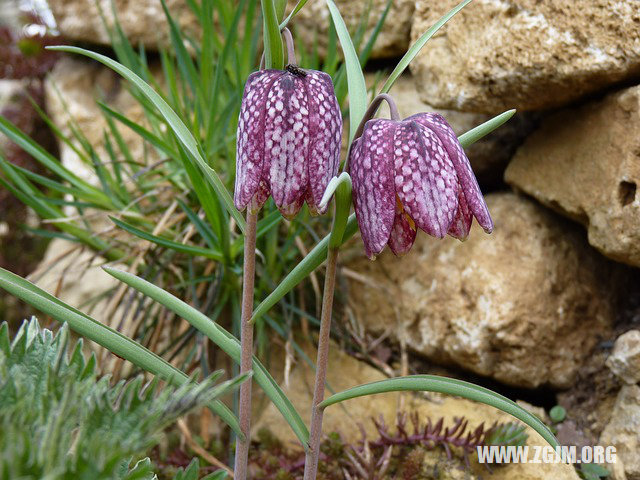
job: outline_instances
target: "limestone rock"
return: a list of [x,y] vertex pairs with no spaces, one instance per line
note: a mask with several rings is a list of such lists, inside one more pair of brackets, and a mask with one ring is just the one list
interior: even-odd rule
[[[589,93],[640,74],[640,12],[636,0],[595,0],[588,2],[575,2],[571,0],[513,0],[476,0],[462,10],[428,43],[411,65],[413,73],[418,77],[424,99],[441,108],[494,113],[510,108],[521,110],[541,110],[566,104]],[[434,1],[418,0],[410,37],[414,41],[443,15],[457,4],[457,0]]]
[[[147,48],[155,49],[170,46],[169,31],[160,0],[144,0],[136,2],[124,0],[50,0],[48,2],[56,21],[58,30],[68,39],[103,44],[111,44],[108,33],[103,23],[100,13],[104,14],[108,28],[113,28],[114,24],[113,9],[115,9],[118,20],[125,34],[134,47],[141,43]],[[186,0],[166,0],[166,4],[173,18],[183,31],[189,34],[197,32],[197,22]]]
[[634,385],[623,387],[618,396],[610,422],[602,433],[599,444],[605,446],[614,444],[618,456],[622,461],[625,471],[628,480],[640,480],[640,386]]
[[[46,103],[48,112],[54,123],[67,135],[73,139],[72,131],[68,123],[72,120],[101,158],[106,158],[107,154],[104,147],[104,134],[108,129],[108,125],[96,101],[101,99],[112,108],[138,124],[145,125],[146,121],[142,107],[130,94],[126,87],[125,81],[109,69],[96,63],[70,58],[62,58],[45,82]],[[87,166],[70,147],[63,142],[59,142],[60,157],[64,165],[82,178],[97,184],[94,169]],[[141,137],[128,128],[116,122],[117,127],[133,158],[144,163],[146,155],[152,155],[147,161],[156,159],[153,149],[145,148]]]
[[[502,173],[518,147],[534,127],[535,115],[528,113],[517,113],[508,122],[493,132],[472,145],[465,150],[468,156],[478,180],[482,185],[495,184],[501,181]],[[480,114],[438,109],[420,100],[415,77],[405,74],[398,79],[390,92],[396,103],[402,117],[407,117],[414,114],[429,111],[435,111],[443,115],[451,125],[457,135],[463,134],[490,119],[492,115]],[[389,118],[388,107],[385,101],[379,111],[378,116]],[[368,75],[368,84],[373,83],[370,75]]]
[[421,232],[411,252],[398,260],[387,250],[375,263],[363,259],[348,265],[364,280],[350,283],[350,305],[366,329],[375,332],[389,331],[405,341],[410,348],[436,362],[457,365],[482,375],[490,376],[504,383],[524,387],[536,387],[544,384],[560,388],[570,386],[584,359],[613,322],[610,264],[587,245],[579,229],[525,198],[511,193],[498,193],[485,197],[496,228],[491,235],[485,235],[475,223],[468,240],[464,243],[453,239],[437,240]]
[[505,180],[543,203],[586,225],[588,229],[589,243],[611,258],[635,266],[640,266],[640,195],[636,192],[640,179],[640,85],[617,92],[578,108],[562,111],[546,119],[538,130],[532,134],[518,151],[505,172]]
[[[354,399],[327,408],[324,415],[323,432],[339,431],[346,441],[357,442],[361,437],[359,424],[367,431],[368,436],[374,436],[375,429],[370,419],[383,416],[387,425],[393,425],[399,408],[408,413],[416,412],[425,422],[428,416],[435,421],[443,416],[445,423],[452,423],[455,417],[464,416],[473,428],[482,423],[489,425],[495,422],[513,422],[513,417],[486,405],[459,398],[438,394],[429,394],[429,399],[406,393],[395,392]],[[382,380],[386,378],[380,371],[343,353],[333,343],[329,357],[327,384],[336,392],[359,384]],[[577,475],[571,466],[559,464],[511,464],[492,469],[491,480],[545,480],[551,478],[562,480],[578,480]],[[290,373],[289,386],[282,389],[306,422],[310,417],[314,378],[314,372],[304,360],[299,360]],[[252,427],[254,433],[261,428],[268,428],[274,436],[293,449],[299,447],[299,442],[276,408],[271,403],[264,408],[258,407],[262,415]],[[470,457],[473,474],[486,478],[487,472],[486,468],[478,464],[473,455]],[[544,440],[531,429],[527,429],[528,445],[545,445]],[[315,352],[307,352],[311,358],[315,358]],[[436,478],[467,478],[469,477],[442,477]]]
[[640,382],[640,330],[630,330],[618,338],[614,344],[614,348],[611,354],[607,359],[606,364],[612,372],[628,384],[634,384]]
[[[409,47],[409,37],[411,25],[411,19],[414,9],[414,0],[394,0],[371,53],[371,58],[401,57]],[[292,22],[295,28],[295,34],[307,47],[310,52],[317,39],[319,53],[322,57],[326,56],[330,15],[325,2],[321,1],[313,1],[307,3],[303,9],[298,13]],[[336,4],[350,32],[355,32],[366,12],[368,1],[336,0]],[[362,47],[369,38],[388,2],[387,0],[372,0],[371,7],[367,20],[367,27],[364,34]]]

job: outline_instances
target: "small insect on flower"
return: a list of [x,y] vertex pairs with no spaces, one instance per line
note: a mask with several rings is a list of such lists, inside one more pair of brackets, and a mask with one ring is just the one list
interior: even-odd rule
[[342,118],[330,76],[322,72],[302,69],[294,65],[287,65],[286,70],[261,70],[250,75],[246,84],[240,112],[238,128],[236,176],[234,199],[236,207],[241,210],[247,207],[253,213],[259,210],[271,194],[278,208],[285,217],[291,218],[298,213],[305,199],[312,214],[326,213],[326,207],[318,207],[328,183],[337,173],[341,148]]
[[367,256],[373,259],[388,244],[394,254],[401,255],[409,251],[414,242],[418,228],[435,237],[442,238],[447,234],[462,240],[468,237],[473,216],[488,234],[493,230],[493,223],[468,159],[453,130],[441,115],[433,113],[421,113],[399,121],[383,119],[371,119],[365,124],[362,135],[351,146],[349,164],[353,185],[353,198],[358,221]]

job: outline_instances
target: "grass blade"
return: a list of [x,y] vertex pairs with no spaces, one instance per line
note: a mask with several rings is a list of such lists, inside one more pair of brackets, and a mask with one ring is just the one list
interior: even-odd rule
[[331,396],[319,404],[322,408],[354,398],[388,392],[403,391],[426,391],[444,393],[461,397],[489,405],[505,412],[524,422],[538,433],[554,448],[559,445],[554,436],[544,423],[535,416],[506,397],[487,389],[471,383],[445,377],[430,375],[413,375],[402,377],[392,378],[357,386],[338,393]]
[[353,44],[347,28],[343,19],[338,9],[333,0],[326,0],[343,52],[345,60],[349,97],[349,117],[350,125],[349,142],[353,139],[358,126],[364,115],[367,105],[367,93],[365,81],[358,55]]
[[[159,303],[190,323],[193,327],[204,334],[217,345],[236,362],[240,364],[241,349],[240,344],[236,338],[224,329],[215,323],[203,313],[177,298],[168,292],[147,281],[127,272],[107,267],[103,267],[105,271],[119,280]],[[276,382],[258,359],[254,357],[253,364],[253,378],[261,387],[281,413],[305,448],[307,444],[309,435],[308,431],[298,412]]]
[[[189,382],[190,378],[157,355],[142,346],[136,342],[54,297],[38,287],[17,275],[0,267],[0,287],[13,295],[60,322],[68,324],[70,328],[80,335],[93,341],[142,369],[160,377],[172,384],[179,386]],[[242,435],[237,418],[233,414],[221,401],[215,401],[209,405],[213,412],[220,416],[238,435]]]
[[304,7],[307,2],[307,0],[299,0],[295,7],[294,8],[284,21],[280,24],[280,30],[284,29],[295,15]]
[[77,47],[67,46],[46,47],[54,51],[59,51],[83,55],[93,59],[110,68],[125,78],[141,91],[144,96],[156,107],[183,146],[200,168],[216,193],[220,198],[228,211],[235,219],[240,229],[244,232],[245,221],[243,217],[235,207],[231,196],[218,175],[206,162],[201,153],[198,143],[184,123],[163,98],[136,74],[128,68],[106,56]]
[[413,44],[402,58],[394,69],[381,89],[380,93],[388,93],[396,81],[427,42],[435,33],[472,0],[464,0],[442,17]]
[[212,259],[212,260],[221,261],[223,260],[223,256],[219,251],[180,243],[148,233],[129,224],[113,217],[109,217],[117,226],[131,234],[160,246],[166,248],[193,256],[199,256]]

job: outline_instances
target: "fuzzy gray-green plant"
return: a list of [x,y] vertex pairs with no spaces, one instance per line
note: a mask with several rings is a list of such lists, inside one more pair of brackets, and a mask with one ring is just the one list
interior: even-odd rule
[[37,320],[25,321],[11,342],[7,323],[0,325],[0,479],[155,479],[150,459],[139,459],[159,441],[163,429],[181,416],[210,402],[240,383],[237,379],[214,385],[221,371],[197,385],[189,384],[177,389],[170,387],[159,389],[156,382],[145,383],[142,377],[112,384],[109,376],[98,377],[95,356],[82,353],[82,339],[69,348],[69,335],[66,323],[56,334],[39,326]]

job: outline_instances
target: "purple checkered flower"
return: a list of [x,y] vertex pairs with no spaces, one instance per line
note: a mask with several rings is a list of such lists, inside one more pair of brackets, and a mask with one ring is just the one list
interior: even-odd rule
[[420,113],[402,120],[372,119],[365,124],[362,135],[352,143],[349,159],[349,166],[353,184],[353,197],[358,221],[367,256],[373,259],[388,244],[393,253],[399,256],[409,251],[414,242],[418,228],[435,237],[442,238],[447,234],[462,240],[468,237],[473,216],[488,234],[493,230],[493,224],[483,197],[464,151],[451,127],[441,115],[433,113]]
[[242,210],[248,206],[251,212],[257,212],[271,194],[277,207],[285,217],[292,218],[298,213],[305,198],[312,214],[325,214],[327,207],[318,207],[328,183],[338,170],[341,144],[342,118],[330,76],[322,72],[288,66],[286,70],[261,70],[250,75],[246,83],[240,112],[238,128],[236,178],[234,199],[237,209]]

